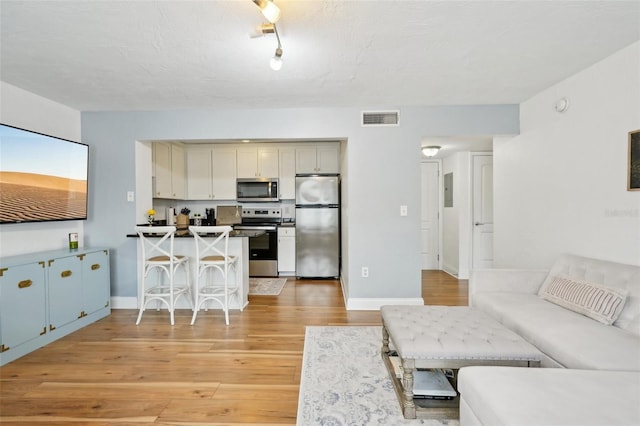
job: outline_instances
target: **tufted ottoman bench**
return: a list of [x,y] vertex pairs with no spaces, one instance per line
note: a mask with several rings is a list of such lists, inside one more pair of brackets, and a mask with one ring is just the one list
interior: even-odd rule
[[[482,312],[469,307],[425,306],[382,306],[381,311],[383,325],[382,332],[382,357],[390,375],[405,418],[459,418],[459,395],[452,400],[422,399],[414,399],[413,390],[413,374],[415,369],[444,369],[453,371],[454,375],[450,379],[452,386],[457,389],[457,372],[461,367],[486,365],[536,367],[540,366],[541,354],[535,347],[495,320]],[[402,379],[397,378],[389,356],[392,355],[391,344],[402,362]]]

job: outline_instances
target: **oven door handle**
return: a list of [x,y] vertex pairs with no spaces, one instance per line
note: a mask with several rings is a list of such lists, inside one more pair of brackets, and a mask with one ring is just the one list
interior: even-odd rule
[[278,227],[274,226],[246,226],[242,225],[244,226],[234,226],[235,231],[236,230],[259,230],[272,231],[276,231]]

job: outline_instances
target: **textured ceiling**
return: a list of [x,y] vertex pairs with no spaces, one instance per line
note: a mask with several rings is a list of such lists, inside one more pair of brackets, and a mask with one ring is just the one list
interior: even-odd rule
[[276,0],[283,13],[278,26],[284,49],[284,68],[276,72],[268,67],[277,43],[273,36],[252,39],[248,36],[263,19],[259,10],[250,0],[168,1],[66,1],[0,0],[0,80],[80,110],[146,110],[204,108],[324,107],[328,106],[393,107],[416,105],[443,105],[520,103],[538,92],[640,39],[640,1],[414,1]]

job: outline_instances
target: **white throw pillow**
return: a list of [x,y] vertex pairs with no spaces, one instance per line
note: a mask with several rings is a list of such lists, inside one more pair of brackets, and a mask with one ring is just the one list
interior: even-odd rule
[[624,306],[628,292],[622,289],[617,289],[606,287],[600,284],[592,283],[582,280],[576,279],[564,274],[560,274],[553,277],[550,283],[546,286],[542,288],[539,294],[544,299],[568,309],[596,320],[604,324],[609,325],[613,324],[620,314]]

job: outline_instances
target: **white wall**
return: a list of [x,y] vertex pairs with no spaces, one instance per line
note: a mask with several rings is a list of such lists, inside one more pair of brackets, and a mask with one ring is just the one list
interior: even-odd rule
[[470,233],[470,179],[471,155],[469,151],[462,151],[453,154],[443,159],[443,175],[453,172],[453,207],[443,209],[443,270],[456,276],[460,279],[469,279]]
[[444,184],[444,177],[450,173],[453,175],[453,200],[452,207],[443,207],[443,254],[443,270],[453,275],[457,276],[459,272],[459,252],[460,248],[459,239],[459,217],[458,210],[459,194],[456,193],[455,188],[456,182],[460,179],[457,157],[455,153],[443,159],[443,168],[442,172]]
[[[521,105],[520,114],[521,134],[508,141],[498,141],[494,147],[495,216],[495,267],[518,267],[547,268],[560,253],[567,252],[640,266],[640,192],[626,191],[628,132],[640,128],[640,41],[595,65],[538,94]],[[562,115],[554,110],[554,104],[561,96],[570,99],[570,108]]]
[[[11,85],[0,81],[0,123],[9,125],[70,140],[81,141],[81,117],[80,112]],[[65,221],[61,222],[10,224],[0,225],[0,256],[9,256],[32,252],[64,248],[68,246],[68,233],[73,232],[79,233],[79,245],[83,247],[83,221]],[[90,166],[94,158],[91,152]],[[89,197],[96,195],[90,190]]]

